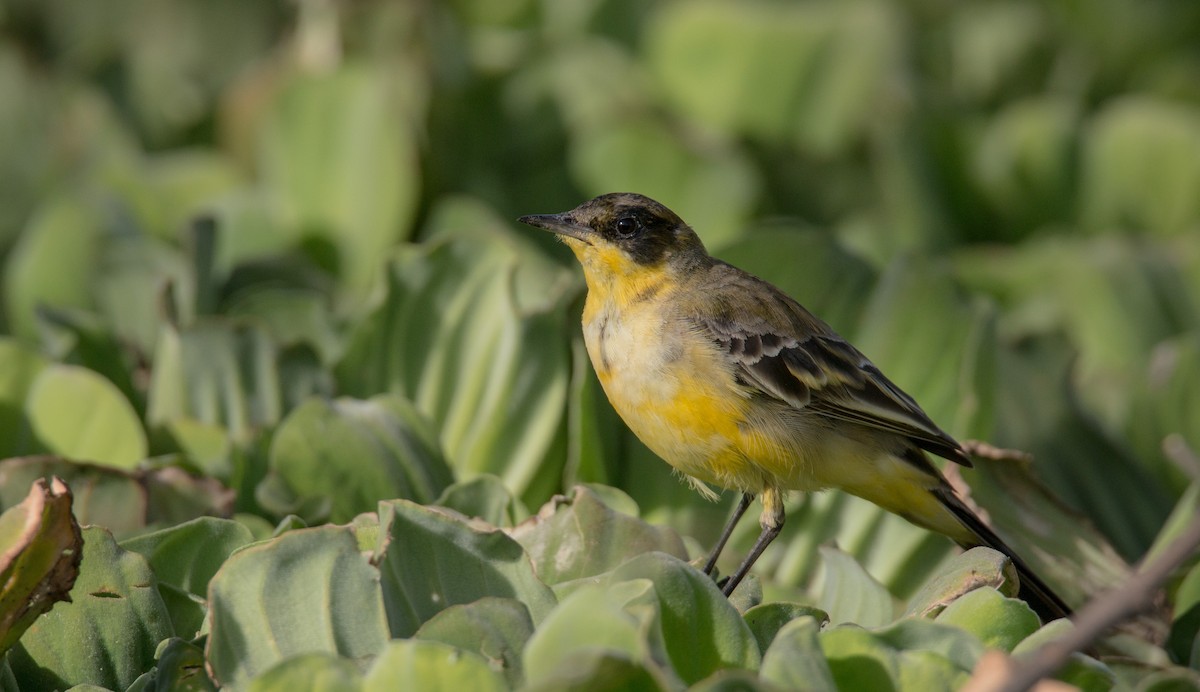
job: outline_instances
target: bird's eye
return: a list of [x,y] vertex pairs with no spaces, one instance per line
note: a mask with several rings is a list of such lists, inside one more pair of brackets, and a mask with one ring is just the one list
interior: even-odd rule
[[618,234],[623,237],[629,237],[636,233],[640,226],[640,224],[636,218],[632,216],[625,216],[620,218],[616,222],[615,227]]

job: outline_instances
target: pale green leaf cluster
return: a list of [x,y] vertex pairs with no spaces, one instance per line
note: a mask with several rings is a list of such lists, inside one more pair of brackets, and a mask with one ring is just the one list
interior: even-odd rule
[[[735,497],[708,504],[624,429],[592,373],[577,326],[584,286],[575,260],[547,234],[516,225],[518,215],[563,211],[596,194],[632,190],[659,199],[691,223],[715,255],[775,282],[856,344],[952,435],[1018,451],[947,472],[1006,540],[1073,606],[1118,585],[1142,556],[1158,554],[1200,508],[1200,5],[1173,0],[985,1],[450,0],[443,2],[284,0],[8,0],[0,3],[0,465],[1,623],[8,623],[0,689],[650,689],[958,689],[986,650],[1026,653],[1071,625],[1041,622],[1019,599],[1010,563],[993,551],[967,551],[858,499],[834,492],[789,497],[785,531],[729,600],[692,564],[707,552]],[[1157,607],[1074,660],[1058,677],[1090,691],[1200,688],[1200,566],[1193,557],[1166,585]],[[45,611],[46,576],[72,525],[19,508],[54,476],[68,485],[85,544],[70,599]],[[752,518],[737,529],[717,571],[731,571],[759,531]]]

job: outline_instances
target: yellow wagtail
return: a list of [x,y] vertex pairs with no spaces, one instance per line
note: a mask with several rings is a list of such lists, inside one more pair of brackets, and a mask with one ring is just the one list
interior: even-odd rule
[[710,574],[727,538],[755,495],[762,501],[761,534],[748,556],[724,584],[724,594],[731,593],[784,524],[783,492],[839,488],[868,500],[922,527],[947,535],[963,547],[987,546],[1007,554],[1017,568],[1023,596],[1045,618],[1066,616],[1071,611],[958,496],[926,455],[926,451],[968,467],[972,462],[961,446],[933,423],[912,398],[903,392],[861,353],[793,299],[769,283],[710,256],[694,231],[668,208],[639,194],[617,193],[600,196],[564,213],[521,217],[521,222],[557,233],[581,262],[588,290],[582,319],[587,351],[610,402],[632,431],[706,496],[715,496],[705,483],[741,491],[742,499],[706,562],[705,572]]

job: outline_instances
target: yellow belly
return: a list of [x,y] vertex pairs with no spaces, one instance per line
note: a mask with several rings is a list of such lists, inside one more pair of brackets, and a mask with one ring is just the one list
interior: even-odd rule
[[674,328],[653,311],[623,310],[620,315],[601,310],[585,316],[585,340],[593,365],[610,402],[628,426],[647,447],[683,474],[724,487],[757,493],[769,485],[772,474],[761,466],[765,458],[791,456],[780,450],[753,449],[764,445],[764,441],[746,433],[744,422],[752,404],[746,392],[735,381],[731,366],[711,344],[681,328]]

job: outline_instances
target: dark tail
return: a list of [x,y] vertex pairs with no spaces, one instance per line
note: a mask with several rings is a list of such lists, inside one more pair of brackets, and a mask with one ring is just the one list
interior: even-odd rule
[[964,548],[985,546],[1003,553],[1010,558],[1017,571],[1019,580],[1019,596],[1028,603],[1044,622],[1069,616],[1073,613],[1066,604],[1034,571],[948,488],[943,492],[935,492],[942,503],[963,525],[977,537],[977,542],[971,545],[959,543]]

